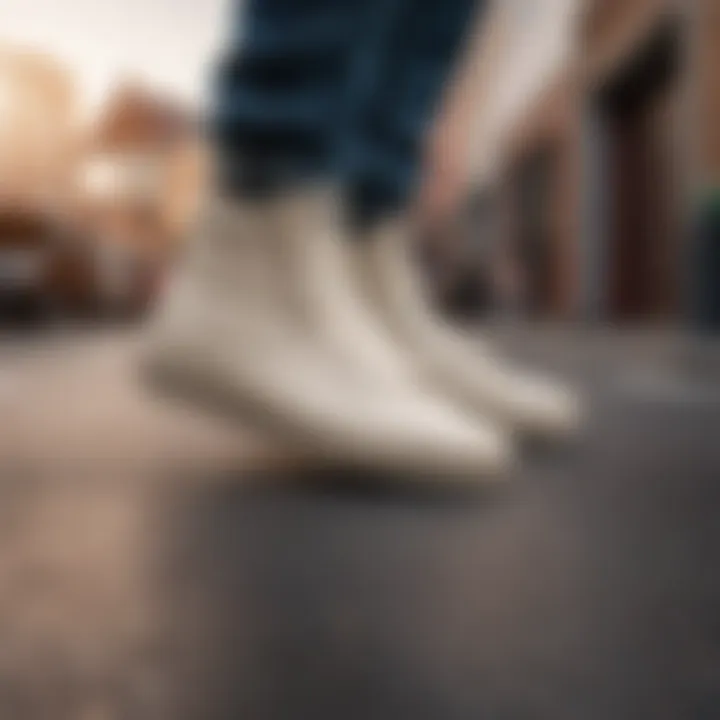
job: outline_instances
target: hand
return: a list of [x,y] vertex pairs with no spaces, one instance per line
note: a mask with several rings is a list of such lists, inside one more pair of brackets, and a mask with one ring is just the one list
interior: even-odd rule
[[442,122],[431,138],[426,156],[422,185],[418,201],[418,212],[422,217],[441,218],[454,215],[464,198],[470,172],[467,160],[466,133],[449,122]]

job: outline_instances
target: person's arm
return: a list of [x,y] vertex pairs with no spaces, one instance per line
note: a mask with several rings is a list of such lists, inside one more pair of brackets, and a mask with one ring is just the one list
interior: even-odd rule
[[417,211],[420,218],[435,219],[451,216],[463,200],[473,169],[473,131],[480,114],[480,105],[487,97],[487,87],[489,78],[496,69],[493,59],[497,37],[493,29],[495,8],[491,7],[480,13],[456,72],[446,91],[443,105],[436,123],[428,138],[426,147],[424,176]]

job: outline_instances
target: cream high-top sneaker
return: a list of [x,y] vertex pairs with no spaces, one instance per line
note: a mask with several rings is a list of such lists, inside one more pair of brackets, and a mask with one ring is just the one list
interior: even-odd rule
[[[340,203],[329,191],[308,196],[300,224],[305,231],[291,234],[283,251],[286,273],[295,279],[288,287],[290,305],[304,328],[315,338],[316,342],[338,358],[343,364],[371,378],[377,387],[412,387],[414,392],[432,393],[416,364],[367,302],[346,246],[347,237],[339,214]],[[436,395],[436,401],[445,405],[449,402]]]
[[361,277],[367,301],[418,361],[430,378],[452,398],[473,408],[484,416],[491,415],[526,434],[554,437],[566,435],[579,425],[580,405],[576,396],[568,389],[557,383],[512,368],[493,356],[489,349],[446,324],[433,310],[424,290],[422,280],[412,261],[408,230],[401,221],[385,223],[371,234],[349,240],[348,246],[356,272]]
[[[377,382],[372,375],[339,359],[312,330],[307,313],[316,306],[304,298],[315,283],[333,283],[333,278],[308,275],[297,257],[297,248],[305,241],[305,253],[315,252],[312,203],[305,198],[296,197],[258,203],[213,201],[198,228],[198,237],[159,308],[144,366],[153,385],[166,393],[246,421],[259,423],[316,458],[384,470],[448,473],[470,478],[477,474],[498,476],[511,459],[511,446],[500,430],[475,422],[454,408],[412,389],[410,385]],[[344,303],[341,286],[337,298],[327,297],[328,302]],[[306,313],[298,313],[298,304],[304,305]]]

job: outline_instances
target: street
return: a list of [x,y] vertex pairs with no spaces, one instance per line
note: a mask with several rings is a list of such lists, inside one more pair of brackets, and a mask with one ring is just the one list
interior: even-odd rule
[[294,455],[251,433],[145,397],[132,374],[137,332],[125,329],[0,338],[0,720],[232,720],[241,719],[396,720],[702,720],[720,717],[720,441],[720,353],[717,346],[656,335],[617,334],[610,331],[494,332],[513,354],[573,378],[588,396],[592,411],[578,443],[560,450],[529,448],[522,467],[504,488],[488,493],[414,493],[409,487],[388,492],[357,477],[315,477]]

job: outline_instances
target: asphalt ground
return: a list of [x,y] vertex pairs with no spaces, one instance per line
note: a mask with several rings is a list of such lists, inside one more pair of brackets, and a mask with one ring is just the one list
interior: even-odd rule
[[658,335],[568,331],[497,333],[513,354],[576,380],[592,406],[586,430],[574,445],[562,449],[531,448],[511,482],[493,493],[415,492],[410,484],[389,490],[375,478],[308,471],[260,437],[151,401],[137,389],[130,367],[135,334],[126,331],[6,340],[0,350],[0,720],[44,720],[387,719],[407,720],[713,720],[720,717],[720,358],[716,346]]

